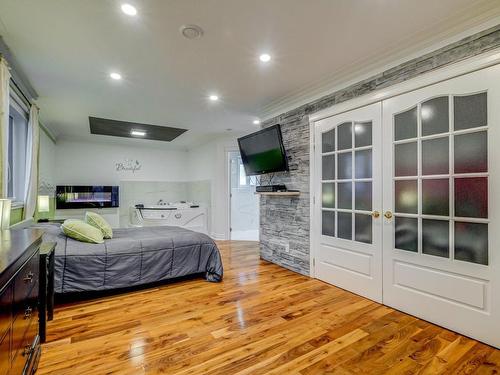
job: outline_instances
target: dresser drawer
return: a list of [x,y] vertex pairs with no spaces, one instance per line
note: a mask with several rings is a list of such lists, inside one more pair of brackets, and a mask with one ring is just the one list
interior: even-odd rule
[[12,350],[13,354],[22,352],[25,346],[25,340],[32,341],[36,334],[29,337],[28,327],[33,326],[36,330],[38,326],[38,307],[37,309],[38,301],[38,289],[33,289],[30,295],[24,301],[20,302],[15,305],[15,313],[12,332]]
[[[40,349],[38,348],[34,348],[33,344],[34,344],[36,336],[38,332],[38,324],[36,319],[31,319],[30,324],[21,343],[21,346],[18,351],[14,359],[11,372],[13,375],[22,374],[24,369],[33,369],[34,364],[33,362],[33,358],[29,358],[34,354],[34,350]],[[24,374],[31,374],[29,371]],[[35,353],[38,357],[39,354],[40,353]]]
[[6,331],[10,328],[11,324],[12,314],[12,287],[10,283],[0,295],[0,339],[2,338]]
[[14,303],[21,301],[27,297],[30,293],[33,288],[38,288],[39,276],[39,257],[38,253],[32,257],[18,273],[15,278],[14,287]]
[[10,367],[11,363],[10,340],[10,332],[6,332],[4,336],[0,338],[0,375],[5,375],[9,374]]

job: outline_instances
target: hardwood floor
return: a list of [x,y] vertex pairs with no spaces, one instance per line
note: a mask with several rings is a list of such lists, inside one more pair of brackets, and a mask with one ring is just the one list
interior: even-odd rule
[[44,344],[38,374],[253,374],[349,374],[354,373],[377,374],[439,374],[443,373],[476,374],[500,374],[500,351],[429,323],[316,280],[305,277],[258,259],[257,243],[219,241],[225,268],[224,283],[209,283],[201,279],[187,280],[149,289],[83,302],[56,306],[54,321],[48,323],[48,342]]

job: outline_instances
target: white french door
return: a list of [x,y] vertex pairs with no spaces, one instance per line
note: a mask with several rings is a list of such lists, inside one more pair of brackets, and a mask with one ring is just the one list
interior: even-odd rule
[[[314,220],[315,276],[327,282],[500,348],[500,66],[494,66],[385,100],[381,102],[315,122]],[[366,133],[368,123],[371,135],[358,142]]]
[[317,277],[325,281],[382,303],[382,231],[380,213],[382,205],[381,177],[381,103],[371,105],[316,122],[315,134],[316,144],[316,175],[320,177],[321,182],[316,184],[315,205],[316,222],[321,223],[317,236],[318,249],[316,253],[315,272]]
[[384,177],[384,205],[383,302],[388,305],[493,345],[500,348],[500,188],[500,66],[495,66],[383,101]]

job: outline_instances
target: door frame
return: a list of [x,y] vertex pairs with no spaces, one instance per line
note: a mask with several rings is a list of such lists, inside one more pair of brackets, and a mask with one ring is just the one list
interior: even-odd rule
[[479,70],[492,66],[500,64],[500,47],[491,51],[482,54],[421,75],[404,82],[396,84],[387,88],[374,91],[370,93],[333,106],[317,112],[311,115],[309,119],[310,149],[309,147],[310,173],[310,247],[309,251],[310,259],[310,276],[316,279],[315,265],[316,249],[318,242],[317,236],[314,230],[319,227],[314,214],[315,204],[315,200],[320,198],[315,196],[315,192],[314,181],[318,178],[316,170],[315,155],[315,123],[320,120],[378,102],[409,92],[447,80]]
[[[225,166],[224,170],[225,174],[225,189],[226,209],[226,213],[227,221],[226,226],[227,240],[231,240],[231,225],[232,221],[231,208],[231,174],[230,157],[230,153],[235,152],[241,153],[239,147],[225,147],[224,149],[225,159],[224,157],[225,162]],[[259,216],[260,214],[260,196],[259,198]],[[260,239],[260,228],[259,230],[259,241]],[[260,217],[259,222],[260,224]]]

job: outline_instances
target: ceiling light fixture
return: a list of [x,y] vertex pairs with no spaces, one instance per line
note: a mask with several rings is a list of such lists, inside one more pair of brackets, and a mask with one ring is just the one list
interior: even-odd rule
[[209,99],[212,101],[218,101],[219,99],[219,97],[217,95],[213,94],[209,96]]
[[111,72],[109,76],[114,80],[121,80],[122,78],[121,74],[120,74],[116,72]]
[[185,38],[190,39],[197,39],[203,36],[204,31],[203,30],[200,26],[196,25],[182,25],[179,30],[180,32]]
[[131,130],[131,133],[129,133],[133,136],[137,136],[144,137],[146,134],[146,132],[141,130]]
[[121,9],[124,14],[131,16],[136,16],[137,14],[137,9],[133,6],[129,4],[126,3],[121,5]]
[[257,119],[253,121],[254,126],[255,125],[259,125],[261,122],[261,121]]
[[261,54],[259,58],[261,62],[265,62],[265,63],[270,61],[271,60],[271,56],[269,54],[265,53],[266,54]]

